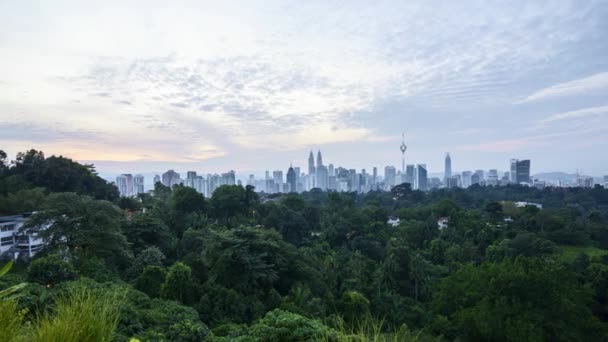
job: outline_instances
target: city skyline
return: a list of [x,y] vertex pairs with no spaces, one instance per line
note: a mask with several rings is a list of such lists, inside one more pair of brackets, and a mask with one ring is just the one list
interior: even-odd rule
[[278,1],[225,3],[197,1],[159,6],[144,1],[91,3],[60,1],[51,3],[26,1],[0,3],[0,105],[0,147],[11,155],[32,148],[95,164],[101,173],[116,174],[131,170],[154,173],[166,169],[252,172],[257,170],[285,168],[285,162],[321,148],[337,164],[360,168],[390,165],[402,169],[401,155],[397,151],[405,130],[407,150],[404,163],[425,163],[429,170],[443,170],[443,154],[449,150],[454,157],[453,170],[492,169],[513,158],[534,160],[534,172],[560,171],[601,176],[608,173],[608,161],[601,157],[608,148],[608,58],[608,2],[562,0],[558,1],[464,2],[395,1],[338,3],[334,2],[307,3]]
[[[206,196],[211,196],[218,187],[224,185],[232,185],[253,186],[258,192],[275,193],[303,192],[315,189],[331,191],[364,193],[375,190],[390,191],[393,187],[403,183],[409,183],[414,190],[426,191],[444,188],[467,188],[475,184],[491,186],[503,186],[511,184],[518,184],[540,188],[549,187],[591,187],[597,184],[604,187],[608,187],[608,174],[601,177],[594,177],[581,174],[569,175],[533,175],[531,159],[509,159],[508,172],[498,168],[466,170],[458,171],[452,170],[452,161],[450,152],[446,153],[443,173],[430,173],[426,164],[412,164],[402,165],[401,171],[393,165],[385,165],[383,173],[378,173],[378,166],[372,166],[371,171],[366,168],[359,170],[351,168],[347,165],[334,165],[331,161],[324,164],[321,150],[317,150],[316,161],[312,149],[308,155],[308,172],[290,162],[286,173],[281,169],[266,169],[261,177],[261,173],[239,174],[233,170],[220,173],[208,173],[191,170],[186,171],[187,177],[183,178],[180,173],[172,169],[153,175],[153,181],[145,186],[144,176],[140,174],[133,175],[127,173],[118,175],[115,182],[122,196],[133,196],[153,189],[153,185],[158,182],[168,187],[172,187],[179,184],[193,188]],[[400,147],[403,162],[404,148]]]

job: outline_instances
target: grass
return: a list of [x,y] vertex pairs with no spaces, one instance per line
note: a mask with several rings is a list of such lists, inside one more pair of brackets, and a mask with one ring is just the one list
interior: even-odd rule
[[56,301],[56,308],[54,312],[48,312],[37,319],[33,326],[28,340],[32,341],[57,342],[108,342],[112,341],[115,329],[118,324],[120,315],[119,308],[123,296],[119,294],[106,294],[94,293],[86,288],[61,298]]
[[343,319],[339,317],[334,323],[333,327],[337,333],[336,335],[326,336],[320,341],[329,342],[413,342],[421,341],[420,332],[416,333],[411,331],[404,325],[395,331],[389,332],[384,332],[384,320],[373,318],[371,315],[367,315],[351,327],[346,324]]
[[590,246],[571,246],[561,245],[559,246],[562,251],[560,258],[561,261],[568,262],[573,262],[580,253],[585,253],[591,258],[597,258],[602,256],[608,254],[608,250],[602,249],[596,247]]

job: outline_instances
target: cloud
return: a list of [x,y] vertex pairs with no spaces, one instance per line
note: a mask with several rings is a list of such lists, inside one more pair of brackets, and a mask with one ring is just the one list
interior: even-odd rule
[[560,113],[554,114],[540,121],[540,123],[549,123],[557,121],[567,120],[572,119],[578,119],[590,117],[595,117],[608,114],[608,106],[601,106],[599,107],[595,107],[587,108],[571,111]]
[[558,97],[563,97],[584,94],[601,91],[608,92],[608,72],[601,72],[603,73],[598,73],[591,76],[551,86],[535,92],[522,101],[523,102],[541,101]]

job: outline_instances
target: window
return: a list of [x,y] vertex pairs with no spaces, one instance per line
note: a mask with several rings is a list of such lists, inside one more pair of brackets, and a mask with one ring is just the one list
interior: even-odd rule
[[10,225],[5,225],[1,227],[1,230],[2,232],[11,231],[15,230],[16,224],[8,224]]
[[13,237],[11,236],[7,237],[4,237],[0,239],[0,245],[2,246],[13,245],[14,243]]

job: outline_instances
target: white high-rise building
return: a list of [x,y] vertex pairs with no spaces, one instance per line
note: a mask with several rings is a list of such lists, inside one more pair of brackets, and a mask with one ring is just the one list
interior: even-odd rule
[[135,195],[144,193],[144,176],[140,174],[136,174],[133,179],[134,183],[134,187]]
[[116,177],[116,185],[119,190],[121,196],[126,197],[131,197],[135,195],[134,188],[134,179],[132,175],[130,174],[123,174]]

